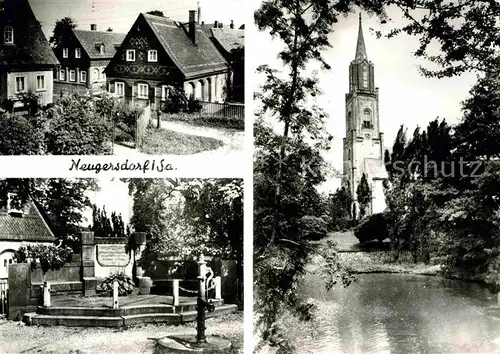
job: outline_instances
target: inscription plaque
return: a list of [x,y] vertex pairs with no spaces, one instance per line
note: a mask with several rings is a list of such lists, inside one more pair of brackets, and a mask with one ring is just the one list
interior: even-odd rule
[[97,261],[101,266],[105,266],[124,267],[128,265],[130,261],[130,256],[125,249],[125,245],[121,244],[97,244]]

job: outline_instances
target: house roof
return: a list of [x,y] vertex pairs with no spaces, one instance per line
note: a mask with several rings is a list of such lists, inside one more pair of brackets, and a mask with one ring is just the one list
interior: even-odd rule
[[[125,38],[126,34],[121,33],[98,31],[83,30],[73,29],[73,32],[81,44],[83,49],[88,55],[90,59],[110,59],[116,54],[116,47],[120,45]],[[98,45],[104,43],[105,53],[101,55]]]
[[164,49],[184,75],[187,78],[196,76],[209,74],[217,71],[228,70],[229,66],[225,59],[219,52],[200,26],[195,23],[196,33],[196,45],[191,41],[188,35],[188,31],[187,24],[182,24],[168,18],[160,17],[148,14],[141,14],[149,25],[160,42]]
[[0,208],[0,240],[19,241],[41,241],[50,242],[55,240],[54,235],[45,221],[35,204],[32,200],[28,200],[24,207],[24,212],[22,216],[17,216],[8,213],[6,208]]
[[227,53],[231,53],[235,49],[244,48],[244,35],[245,31],[240,29],[220,28],[211,28],[212,35],[213,37]]
[[0,44],[0,66],[8,66],[12,67],[19,66],[23,67],[28,66],[40,65],[45,66],[53,66],[60,65],[50,46],[27,0],[5,0],[0,5],[2,9],[0,20],[1,29],[8,24],[14,28],[14,44]]

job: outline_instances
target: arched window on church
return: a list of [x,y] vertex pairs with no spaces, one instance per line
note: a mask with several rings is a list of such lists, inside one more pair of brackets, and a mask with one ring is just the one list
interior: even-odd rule
[[365,109],[363,112],[363,128],[370,129],[373,127],[372,122],[372,115],[370,110],[369,109]]

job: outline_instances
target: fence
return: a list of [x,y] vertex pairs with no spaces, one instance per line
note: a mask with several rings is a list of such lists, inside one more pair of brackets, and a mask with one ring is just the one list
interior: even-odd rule
[[199,101],[201,105],[201,109],[200,114],[201,114],[213,117],[222,118],[239,119],[244,120],[244,104],[230,103],[220,103]]
[[226,119],[244,120],[244,104],[236,103],[223,103],[211,102],[196,100],[197,101],[181,102],[176,103],[170,102],[171,103],[162,102],[160,109],[163,111],[168,113],[173,112],[184,112],[193,117],[219,118]]
[[135,137],[136,149],[140,149],[142,146],[144,137],[146,133],[146,130],[150,121],[151,117],[151,107],[149,103],[149,101],[143,108],[142,106],[142,111],[140,115],[138,117],[136,123],[136,135]]
[[0,316],[4,316],[7,314],[8,298],[8,280],[6,279],[0,279]]

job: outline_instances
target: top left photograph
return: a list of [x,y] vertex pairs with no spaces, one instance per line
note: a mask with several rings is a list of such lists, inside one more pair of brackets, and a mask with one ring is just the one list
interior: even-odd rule
[[144,155],[197,156],[219,158],[229,156],[233,158],[243,157],[244,141],[244,69],[245,33],[243,0],[151,0],[83,0],[67,1],[45,0],[0,0],[0,144],[0,155]]

